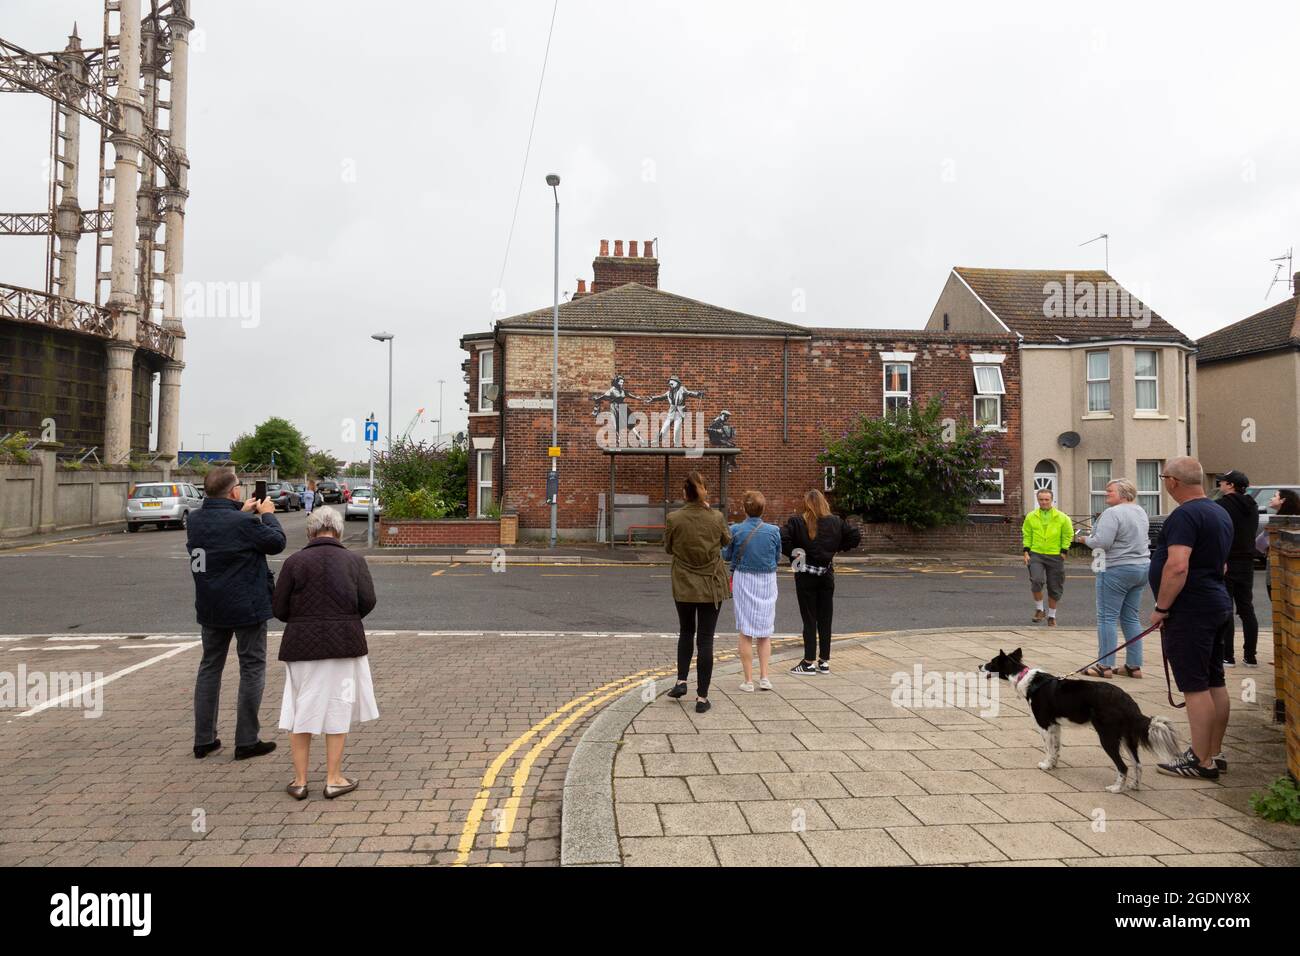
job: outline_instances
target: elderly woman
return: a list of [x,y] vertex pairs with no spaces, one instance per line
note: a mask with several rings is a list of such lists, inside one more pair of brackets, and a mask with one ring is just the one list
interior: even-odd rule
[[677,683],[667,694],[678,699],[687,693],[687,681],[692,655],[696,656],[697,676],[696,713],[705,713],[711,708],[708,697],[713,665],[713,639],[722,602],[728,597],[727,570],[721,556],[721,549],[730,542],[729,528],[721,511],[709,508],[707,489],[698,471],[691,471],[684,484],[685,505],[668,516],[664,538],[665,550],[672,555],[671,582],[680,626],[677,656]]
[[732,588],[736,626],[739,633],[739,650],[744,676],[739,688],[743,692],[754,692],[752,668],[752,642],[757,640],[760,672],[759,687],[763,690],[773,690],[769,677],[769,664],[777,598],[777,570],[781,552],[781,534],[777,527],[762,520],[766,499],[758,490],[744,492],[743,503],[747,519],[730,527],[731,542],[722,550],[722,558],[728,562],[733,573]]
[[305,799],[312,734],[326,735],[327,773],[323,795],[329,800],[356,789],[357,783],[342,776],[342,763],[345,739],[353,721],[366,722],[378,716],[368,662],[368,649],[362,620],[376,605],[374,585],[365,559],[345,549],[340,539],[343,528],[339,512],[324,507],[313,512],[307,520],[308,544],[284,562],[273,596],[273,613],[286,624],[278,655],[286,670],[280,728],[290,732],[295,776],[286,791],[297,800]]
[[[1090,533],[1081,533],[1074,539],[1094,550],[1095,555],[1098,652],[1102,659],[1083,673],[1108,679],[1113,676],[1117,644],[1116,627],[1117,619],[1127,641],[1141,633],[1140,605],[1150,563],[1148,528],[1149,520],[1145,510],[1135,502],[1137,493],[1134,481],[1119,477],[1106,485],[1106,508],[1098,517]],[[1129,677],[1142,678],[1142,641],[1126,647],[1123,672]]]

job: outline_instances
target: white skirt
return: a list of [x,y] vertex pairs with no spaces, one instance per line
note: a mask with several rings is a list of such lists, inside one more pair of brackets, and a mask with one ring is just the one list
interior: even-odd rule
[[378,714],[367,656],[357,657],[285,662],[285,685],[279,727],[292,733],[343,734],[349,731],[352,721],[365,722],[377,718]]
[[736,570],[732,578],[734,611],[737,632],[751,637],[766,638],[773,636],[777,593],[777,573],[754,573]]

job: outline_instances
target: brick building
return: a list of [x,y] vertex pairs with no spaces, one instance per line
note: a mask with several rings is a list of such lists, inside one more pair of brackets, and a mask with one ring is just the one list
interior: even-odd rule
[[[679,296],[658,288],[658,260],[636,243],[602,242],[589,292],[583,279],[571,301],[560,305],[559,380],[559,527],[562,538],[589,539],[595,535],[602,498],[607,497],[609,464],[597,441],[602,421],[592,412],[610,407],[595,400],[619,375],[625,379],[629,411],[663,415],[669,402],[642,400],[666,394],[674,377],[685,387],[686,435],[702,439],[700,428],[727,410],[740,452],[728,477],[727,515],[737,518],[744,489],[757,487],[768,499],[767,519],[779,522],[796,510],[807,488],[823,488],[827,477],[817,460],[828,435],[838,436],[862,415],[882,416],[886,409],[939,395],[947,417],[979,424],[995,434],[996,490],[971,508],[981,514],[1018,517],[1021,513],[1019,354],[1015,337],[1004,332],[959,334],[913,330],[815,328],[753,316]],[[462,336],[469,410],[471,514],[480,514],[492,500],[518,512],[521,538],[545,537],[551,515],[545,487],[551,433],[552,309],[547,307],[498,321],[492,331]],[[642,495],[652,509],[663,499],[663,461],[624,459],[618,465],[618,497]],[[677,499],[687,470],[699,468],[716,496],[717,463],[672,458],[668,485]],[[641,438],[658,432],[659,421],[639,422]]]

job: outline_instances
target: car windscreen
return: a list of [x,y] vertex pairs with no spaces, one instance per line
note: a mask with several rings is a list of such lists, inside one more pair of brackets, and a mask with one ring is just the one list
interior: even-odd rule
[[162,485],[146,485],[138,486],[131,491],[130,498],[151,498],[174,497],[178,496],[178,492],[175,485]]

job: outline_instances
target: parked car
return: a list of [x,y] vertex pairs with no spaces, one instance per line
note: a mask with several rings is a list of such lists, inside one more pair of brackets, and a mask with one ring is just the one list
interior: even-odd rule
[[323,503],[340,503],[344,502],[342,486],[336,481],[329,479],[317,481],[317,491],[321,494]]
[[151,524],[161,529],[165,527],[182,528],[187,526],[189,513],[201,507],[202,502],[200,492],[192,484],[180,482],[148,483],[135,486],[130,491],[126,505],[127,531],[137,533],[141,526]]
[[[345,520],[350,520],[354,518],[366,519],[370,512],[372,494],[371,489],[362,487],[354,490],[345,506]],[[382,507],[376,499],[374,505],[374,515],[379,516],[382,512]]]
[[283,482],[273,482],[267,484],[267,496],[274,504],[277,511],[283,510],[287,512],[302,509],[302,502],[300,496],[294,491],[291,484]]

